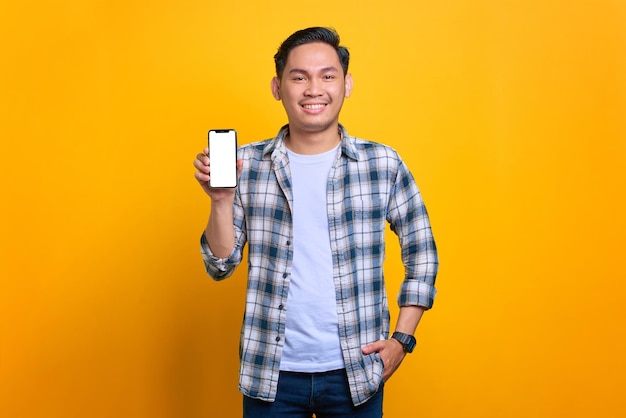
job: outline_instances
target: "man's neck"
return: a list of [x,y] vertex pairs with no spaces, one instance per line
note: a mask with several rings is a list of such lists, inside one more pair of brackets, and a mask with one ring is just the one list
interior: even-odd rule
[[320,154],[335,148],[341,140],[341,133],[337,124],[335,127],[321,132],[317,132],[313,133],[289,130],[288,134],[285,139],[285,144],[292,152],[303,155],[309,155]]

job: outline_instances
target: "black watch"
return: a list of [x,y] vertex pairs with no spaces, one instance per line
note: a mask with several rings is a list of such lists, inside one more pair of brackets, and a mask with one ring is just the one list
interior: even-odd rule
[[392,338],[400,342],[403,346],[406,353],[412,353],[416,345],[416,338],[412,335],[399,332],[394,332],[391,337]]

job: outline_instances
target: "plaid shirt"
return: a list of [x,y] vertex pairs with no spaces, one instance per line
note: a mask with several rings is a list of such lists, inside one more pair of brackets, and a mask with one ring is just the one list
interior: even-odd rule
[[[427,212],[413,177],[397,153],[389,147],[349,136],[341,125],[342,138],[341,145],[327,182],[327,209],[335,288],[340,341],[353,403],[359,406],[376,393],[382,383],[383,365],[378,353],[365,355],[360,351],[362,346],[388,337],[390,324],[388,305],[383,275],[385,222],[389,222],[401,245],[405,274],[398,296],[398,306],[416,305],[429,309],[433,305],[438,260]],[[243,159],[244,164],[234,202],[235,247],[228,258],[213,257],[203,234],[201,241],[201,249],[207,273],[217,281],[229,277],[241,261],[244,244],[248,243],[249,268],[245,312],[241,332],[239,389],[244,395],[268,401],[275,400],[289,304],[287,298],[293,259],[292,190],[289,162],[284,141],[289,129],[285,125],[274,139],[248,144],[238,149],[238,158]]]

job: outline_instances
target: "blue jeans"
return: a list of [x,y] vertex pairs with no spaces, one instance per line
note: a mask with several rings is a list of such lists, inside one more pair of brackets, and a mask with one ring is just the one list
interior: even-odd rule
[[370,399],[364,404],[355,407],[352,402],[346,373],[344,369],[319,373],[280,372],[277,395],[275,402],[268,402],[243,396],[243,418],[310,418],[315,414],[316,418],[382,418],[383,387]]

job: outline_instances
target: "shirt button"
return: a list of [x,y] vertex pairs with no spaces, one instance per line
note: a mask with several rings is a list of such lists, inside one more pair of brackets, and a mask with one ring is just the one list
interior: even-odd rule
[[278,307],[279,310],[283,310],[284,306],[283,304],[280,304]]
[[291,245],[291,241],[288,240],[286,243],[287,246]]
[[283,278],[287,278],[288,277],[288,273],[284,273],[283,276]]
[[279,342],[281,340],[280,336],[277,336],[275,339],[276,342]]

